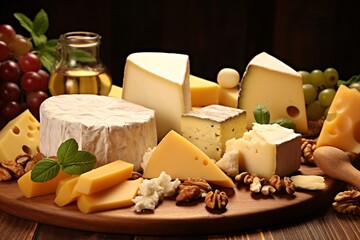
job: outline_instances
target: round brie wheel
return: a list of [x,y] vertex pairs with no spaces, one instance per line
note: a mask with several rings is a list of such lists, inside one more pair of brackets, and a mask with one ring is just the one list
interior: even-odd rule
[[157,145],[157,137],[154,110],[126,101],[122,99],[96,95],[84,94],[65,94],[48,98],[40,105],[40,151],[46,156],[51,156],[56,155],[59,146],[63,142],[70,138],[74,138],[79,145],[79,150],[84,150],[94,154],[97,158],[97,167],[116,160],[123,160],[134,164],[134,171],[139,171],[143,155],[148,149]]

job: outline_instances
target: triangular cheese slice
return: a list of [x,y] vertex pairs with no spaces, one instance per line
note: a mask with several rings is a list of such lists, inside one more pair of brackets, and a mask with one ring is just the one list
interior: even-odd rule
[[188,55],[171,53],[162,53],[143,52],[130,54],[127,58],[124,72],[123,87],[123,99],[143,106],[155,110],[155,114],[158,134],[158,142],[171,130],[181,132],[181,115],[191,110],[191,99],[189,79],[190,74],[189,59]]
[[154,178],[159,176],[162,171],[170,175],[173,179],[178,178],[182,180],[199,177],[213,184],[225,187],[235,187],[234,183],[209,157],[194,145],[182,136],[174,131],[170,131],[161,141],[152,154],[145,168],[143,176],[145,178]]

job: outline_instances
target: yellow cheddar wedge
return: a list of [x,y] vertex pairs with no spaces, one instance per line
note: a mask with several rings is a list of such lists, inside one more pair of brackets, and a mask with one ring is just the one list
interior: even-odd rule
[[227,106],[230,107],[237,108],[238,104],[239,90],[238,88],[227,88],[219,87],[219,105]]
[[360,153],[360,117],[359,113],[360,99],[360,93],[355,89],[351,89],[343,85],[341,85],[338,90],[328,111],[327,117],[325,121],[317,142],[317,147],[324,146],[331,146],[336,147],[345,151],[351,152]]
[[189,82],[190,80],[190,85],[191,99],[192,107],[200,107],[207,106],[213,104],[218,104],[218,92],[219,86],[218,84],[198,77],[191,75],[190,74]]
[[164,171],[174,179],[177,178],[184,180],[191,177],[199,177],[213,184],[231,188],[235,186],[232,180],[203,152],[189,141],[179,134],[174,131],[170,131],[162,140],[156,148],[149,159],[144,171],[143,178],[154,178],[159,176],[162,171]]
[[81,194],[75,191],[74,192],[74,188],[77,182],[78,182],[79,176],[76,175],[69,177],[60,181],[57,187],[56,192],[56,196],[54,202],[59,206],[64,206],[76,200],[80,195]]
[[89,213],[126,207],[133,205],[132,199],[136,196],[139,186],[144,179],[140,178],[135,180],[128,180],[121,183],[105,190],[93,194],[87,195],[80,195],[77,201],[77,205],[80,211],[84,213]]
[[133,164],[121,160],[118,160],[94,169],[81,175],[80,176],[76,185],[75,186],[74,190],[80,193],[85,194],[91,194],[100,191],[118,184],[128,179],[132,176]]
[[122,98],[122,93],[123,89],[121,87],[114,85],[112,85],[111,89],[108,95],[109,97]]
[[31,179],[31,171],[28,172],[18,179],[18,185],[23,195],[28,198],[37,197],[39,196],[51,194],[56,192],[57,186],[60,181],[66,178],[70,177],[70,175],[60,170],[57,176],[54,178],[48,181],[44,182],[33,182]]

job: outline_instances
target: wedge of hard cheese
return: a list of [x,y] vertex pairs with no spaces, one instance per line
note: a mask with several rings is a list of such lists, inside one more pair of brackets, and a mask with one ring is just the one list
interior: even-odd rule
[[193,177],[199,177],[213,184],[230,188],[235,186],[233,182],[210,158],[198,148],[182,136],[174,131],[170,131],[162,140],[151,155],[145,168],[143,176],[145,178],[153,178],[158,177],[163,170],[174,179],[176,178],[183,180]]
[[282,177],[289,175],[299,169],[301,162],[301,134],[297,134],[291,129],[284,128],[277,124],[254,124],[253,128],[248,132],[246,132],[242,138],[228,140],[226,144],[226,152],[235,151],[239,151],[239,169],[269,179],[272,175],[276,174]]
[[74,175],[74,176],[69,177],[60,181],[57,187],[55,195],[56,195],[54,202],[59,206],[64,206],[70,203],[75,201],[80,195],[81,194],[73,189],[78,181],[79,177],[78,175]]
[[[304,96],[302,86],[302,78],[300,74],[284,63],[272,56],[264,52],[257,55],[249,62],[241,82],[241,89],[239,99],[239,108],[251,113],[257,104],[262,104],[270,111],[270,123],[280,118],[286,118],[292,120],[295,124],[298,132],[306,133],[308,130]],[[247,128],[250,129],[255,121],[254,117],[250,114],[247,115]]]

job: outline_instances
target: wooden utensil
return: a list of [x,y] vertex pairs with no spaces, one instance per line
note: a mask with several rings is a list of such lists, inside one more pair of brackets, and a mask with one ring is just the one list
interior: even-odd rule
[[351,159],[347,153],[335,147],[329,146],[323,146],[318,148],[314,151],[313,156],[314,160],[317,165],[323,172],[329,176],[334,178],[351,184],[360,189],[360,171],[355,168],[351,163]]

